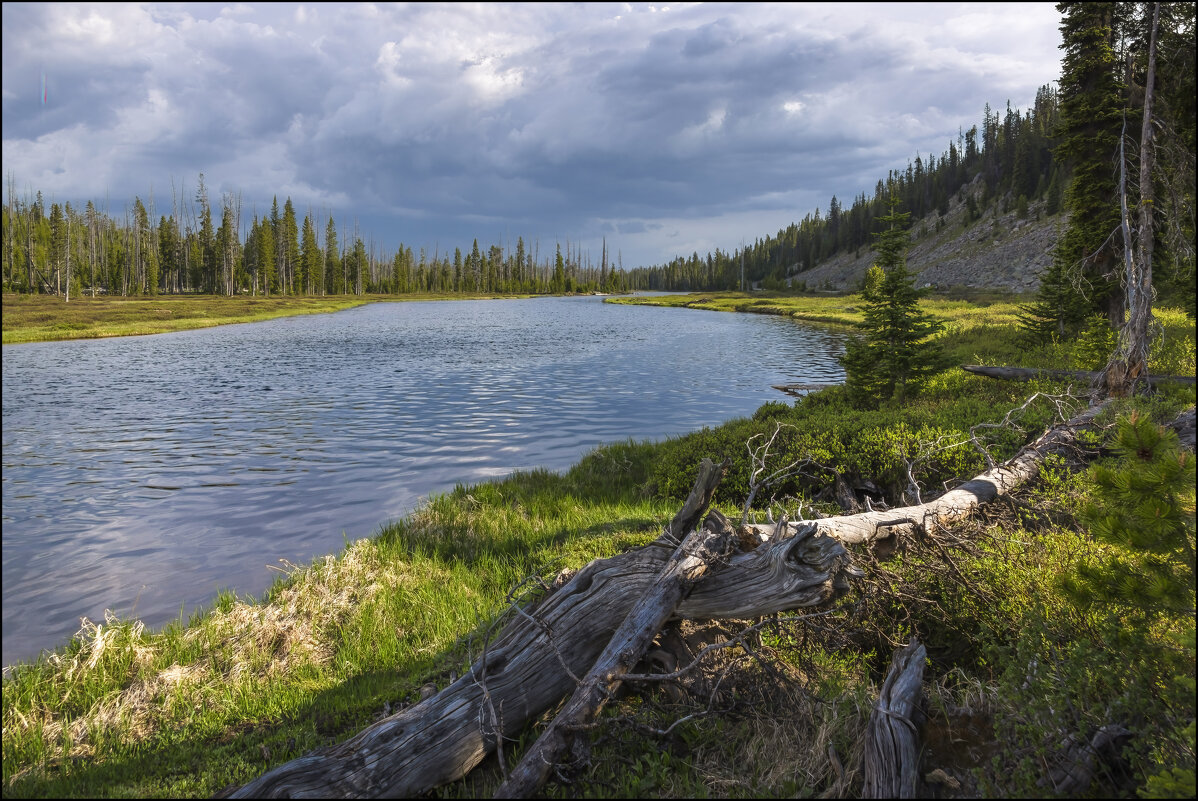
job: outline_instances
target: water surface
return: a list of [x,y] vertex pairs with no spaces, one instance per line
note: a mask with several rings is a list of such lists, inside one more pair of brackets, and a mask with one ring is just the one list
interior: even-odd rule
[[786,400],[771,384],[841,381],[842,337],[777,317],[614,305],[589,297],[372,304],[340,312],[150,336],[3,346],[3,664],[29,659],[74,635],[83,616],[100,621],[106,608],[156,626],[211,600],[218,589],[260,594],[278,574],[266,566],[309,560],[376,531],[381,523],[408,513],[427,494],[527,467],[566,468],[599,443],[627,439],[657,439],[750,414],[765,400]]

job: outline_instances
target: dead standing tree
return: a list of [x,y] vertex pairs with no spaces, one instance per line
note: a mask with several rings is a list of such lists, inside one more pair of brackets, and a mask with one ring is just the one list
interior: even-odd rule
[[1140,151],[1138,252],[1133,254],[1133,239],[1128,220],[1127,197],[1126,160],[1123,156],[1123,136],[1120,145],[1120,193],[1126,274],[1124,279],[1129,317],[1120,330],[1116,348],[1102,374],[1102,387],[1107,394],[1114,396],[1127,396],[1147,373],[1149,341],[1149,328],[1152,318],[1152,289],[1154,223],[1153,156],[1153,98],[1156,67],[1156,48],[1161,4],[1155,3],[1149,46],[1149,58],[1145,89]]

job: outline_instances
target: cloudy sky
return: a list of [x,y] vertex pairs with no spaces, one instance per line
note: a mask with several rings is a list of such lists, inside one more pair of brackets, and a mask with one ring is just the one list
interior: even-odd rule
[[172,181],[192,194],[201,171],[212,194],[240,191],[245,210],[268,211],[272,194],[369,234],[388,251],[400,242],[429,250],[525,240],[582,242],[597,259],[602,236],[628,267],[739,246],[826,206],[833,193],[847,201],[917,154],[941,153],[960,128],[980,122],[983,105],[1028,107],[1037,88],[1059,77],[1058,14],[1052,4],[893,4],[659,5],[637,4],[330,5],[22,4],[3,4],[3,168],[18,188],[73,202],[108,197],[114,212],[153,191],[158,213],[169,213]]

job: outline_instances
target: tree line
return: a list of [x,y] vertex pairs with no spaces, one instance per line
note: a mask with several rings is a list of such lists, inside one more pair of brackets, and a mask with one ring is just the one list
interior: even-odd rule
[[1072,336],[1100,317],[1099,326],[1114,331],[1122,328],[1128,309],[1132,267],[1148,271],[1148,292],[1194,311],[1195,236],[1195,6],[1191,3],[1073,3],[1060,3],[1063,59],[1060,83],[1061,106],[1054,154],[1069,174],[1064,206],[1069,218],[1058,241],[1035,302],[1024,309],[1023,327],[1034,337],[1043,340]]
[[214,204],[201,173],[192,199],[172,189],[170,213],[155,217],[152,195],[148,208],[139,195],[119,218],[89,201],[82,210],[53,201],[48,208],[41,192],[18,198],[13,177],[9,174],[3,214],[4,291],[64,295],[99,294],[124,296],[192,293],[264,296],[300,296],[427,293],[450,294],[522,294],[618,292],[641,288],[622,267],[622,256],[613,257],[604,241],[597,264],[590,251],[568,241],[543,252],[538,240],[480,247],[477,238],[467,253],[456,247],[452,254],[399,244],[392,253],[376,245],[372,238],[339,226],[331,214],[322,219],[310,210],[300,219],[289,196],[280,208],[275,196],[269,213],[246,221],[241,195],[225,191]]
[[[1194,316],[1194,7],[1164,4],[1060,3],[1063,63],[1054,159],[1069,172],[1064,206],[1069,213],[1035,302],[1022,307],[1021,326],[1028,339],[1043,341],[1078,333],[1088,316],[1091,327],[1085,339],[1100,338],[1106,364],[1097,377],[1104,393],[1119,397],[1147,385],[1153,304],[1160,294],[1175,294]],[[848,343],[843,359],[847,389],[859,406],[903,399],[943,364],[931,335],[943,327],[917,307],[918,295],[905,262],[907,213],[898,213],[902,183],[892,177],[886,230],[876,235],[877,261],[866,275],[862,295],[866,305],[863,338]],[[1031,179],[1015,170],[1009,176],[1008,197]],[[987,186],[1001,186],[1002,174],[981,172]]]

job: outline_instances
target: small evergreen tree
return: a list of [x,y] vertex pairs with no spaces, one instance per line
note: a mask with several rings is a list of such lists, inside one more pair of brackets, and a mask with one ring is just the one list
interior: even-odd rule
[[846,386],[857,405],[872,405],[892,399],[899,402],[917,393],[928,377],[943,366],[942,350],[928,337],[944,328],[942,323],[918,308],[921,293],[913,286],[914,275],[907,270],[905,255],[909,240],[903,227],[911,214],[897,212],[898,198],[892,193],[889,202],[889,214],[878,218],[889,227],[878,235],[875,247],[878,257],[876,265],[882,275],[873,270],[868,274],[862,294],[866,304],[863,323],[864,337],[849,342],[841,362],[846,371]]
[[1042,274],[1036,300],[1029,304],[1019,306],[1017,316],[1020,326],[1027,338],[1036,343],[1045,343],[1077,333],[1084,325],[1090,312],[1090,305],[1076,284],[1081,279],[1068,265],[1067,258],[1059,244],[1052,261]]
[[[1107,625],[1122,649],[1133,654],[1144,670],[1150,666],[1159,673],[1157,692],[1173,699],[1167,727],[1173,731],[1153,747],[1151,773],[1137,794],[1145,798],[1194,798],[1195,781],[1193,754],[1194,732],[1195,574],[1194,455],[1179,448],[1177,435],[1134,412],[1118,422],[1114,452],[1120,459],[1115,466],[1096,465],[1090,472],[1095,484],[1094,498],[1083,512],[1092,536],[1106,548],[1101,556],[1080,562],[1074,574],[1063,578],[1064,589],[1081,608],[1104,607],[1110,612]],[[1161,645],[1148,637],[1148,632],[1161,631],[1163,622],[1175,643]]]
[[[1066,580],[1066,588],[1081,605],[1100,603],[1119,607],[1142,615],[1169,612],[1192,614],[1195,598],[1193,489],[1195,472],[1193,455],[1179,448],[1176,434],[1154,424],[1150,419],[1134,412],[1119,421],[1114,451],[1120,460],[1115,467],[1096,465],[1091,472],[1097,490],[1084,516],[1096,541],[1115,548],[1103,558],[1079,564],[1076,576]],[[1191,494],[1188,504],[1184,502],[1187,493]]]

